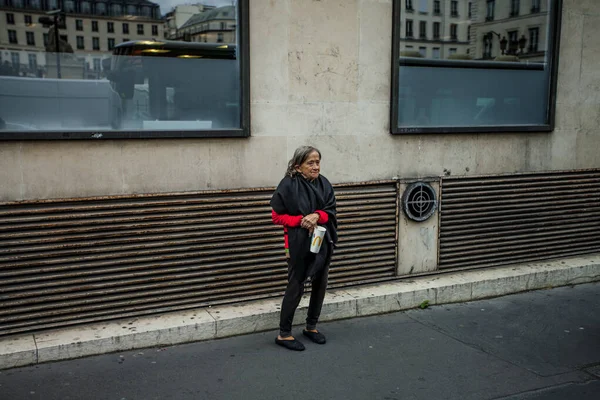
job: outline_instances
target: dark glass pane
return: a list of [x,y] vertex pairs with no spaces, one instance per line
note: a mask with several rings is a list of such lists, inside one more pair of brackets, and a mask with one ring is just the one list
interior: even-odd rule
[[[548,125],[549,90],[551,77],[550,52],[552,48],[551,6],[554,2],[543,0],[527,2],[516,0],[454,0],[440,3],[440,12],[424,13],[417,16],[400,6],[399,31],[399,37],[395,44],[399,55],[398,80],[398,120],[392,123],[399,128],[414,127],[455,127],[541,125]],[[418,0],[419,11],[425,10],[425,2]],[[437,1],[428,2],[436,12]]]
[[407,66],[401,66],[399,77],[400,86],[398,93],[399,118],[398,126],[403,128],[412,127],[443,127],[492,126],[523,125],[541,125],[547,123],[548,73],[543,69],[498,69]]
[[[69,131],[169,131],[238,130],[242,129],[241,76],[238,43],[238,1],[215,0],[214,6],[181,2],[179,12],[170,8],[161,10],[158,4],[147,2],[107,2],[64,0],[65,7],[77,7],[78,13],[88,10],[97,16],[66,15],[69,29],[60,29],[59,46],[45,46],[54,43],[54,35],[49,26],[43,27],[37,42],[32,32],[8,30],[8,39],[14,44],[18,39],[29,46],[21,50],[16,50],[2,60],[11,65],[0,72],[0,116],[7,124],[20,130]],[[56,54],[56,48],[67,50]],[[68,35],[72,43],[65,43]]]

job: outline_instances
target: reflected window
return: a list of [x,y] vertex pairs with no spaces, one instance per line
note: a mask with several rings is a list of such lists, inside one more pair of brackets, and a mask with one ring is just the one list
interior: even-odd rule
[[72,13],[75,12],[75,2],[71,0],[67,0],[63,2],[64,6],[64,11],[68,13]]
[[35,46],[35,37],[33,32],[26,32],[26,37],[27,45]]
[[107,7],[105,3],[97,3],[96,6],[96,14],[99,15],[106,15],[107,13]]
[[17,34],[15,30],[8,30],[9,42],[9,43],[14,44],[18,44]]
[[58,0],[47,0],[48,8],[50,10],[58,9]]
[[528,52],[533,53],[538,52],[539,38],[539,28],[535,27],[537,28],[530,28],[529,31],[529,45]]
[[[70,40],[76,54],[59,55],[29,46],[14,52],[13,70],[18,72],[9,85],[0,84],[0,114],[9,126],[25,126],[24,131],[9,131],[0,129],[0,139],[54,139],[99,137],[103,138],[168,137],[240,137],[249,135],[249,75],[248,0],[220,2],[228,5],[212,7],[206,12],[203,3],[181,4],[183,12],[173,14],[174,26],[181,28],[172,34],[198,31],[202,25],[214,27],[201,37],[199,33],[189,35],[187,42],[182,38],[162,39],[162,20],[156,17],[157,8],[146,2],[137,2],[139,13],[148,18],[123,19],[92,17],[86,23],[83,16],[73,16]],[[88,4],[95,15],[107,10],[110,15],[119,11],[114,2],[78,1],[77,12],[82,12],[83,4]],[[23,28],[21,34],[14,28],[7,39],[33,45],[34,33]],[[119,2],[121,12],[130,11],[128,2]],[[49,39],[47,27],[43,33],[45,42]],[[11,60],[7,52],[2,60]],[[34,136],[28,131],[38,131]]]
[[511,7],[510,12],[510,16],[513,17],[517,16],[519,15],[520,7],[520,0],[510,0],[510,5]]
[[120,4],[113,4],[111,8],[112,14],[114,16],[121,16],[122,14],[122,8]]
[[[402,0],[396,0],[394,5],[400,16],[394,23],[394,54],[398,63],[393,72],[392,111],[391,132],[397,134],[428,132],[441,132],[550,131],[554,123],[554,107],[551,95],[556,83],[556,58],[552,52],[556,48],[560,2],[548,2],[549,10],[542,15],[528,13],[522,9],[524,2],[508,0],[497,3],[504,8],[495,10],[496,0],[481,0],[471,2],[453,1],[446,2],[446,13],[442,10],[441,15],[428,17],[420,15],[418,38],[413,37],[413,13],[407,13]],[[427,35],[427,21],[432,21],[432,37]],[[517,11],[518,18],[509,18],[510,13]],[[539,2],[531,2],[532,6],[537,6]],[[432,8],[436,11],[435,0]]]
[[38,9],[42,8],[41,7],[41,3],[40,0],[28,0],[28,4],[29,8]]
[[90,14],[91,12],[91,6],[90,2],[84,1],[82,2],[81,3],[81,12],[85,14]]
[[37,60],[37,56],[35,53],[32,53],[28,54],[28,63],[30,71],[35,72],[36,72],[38,67]]
[[454,41],[458,40],[458,25],[456,24],[451,24],[450,27],[450,38],[453,42]]
[[20,66],[20,54],[17,52],[11,52],[11,62],[13,66],[14,67],[18,69]]
[[412,38],[413,36],[413,21],[411,20],[406,20],[406,37],[408,38]]
[[440,37],[440,23],[438,22],[434,22],[433,27],[433,38],[435,39],[439,39]]
[[428,38],[427,37],[427,22],[425,21],[420,21],[419,26],[419,38],[424,39]]
[[485,21],[490,21],[494,20],[495,10],[495,0],[487,0],[487,8],[486,10],[487,12]]
[[419,2],[419,12],[422,13],[426,13],[428,10],[428,4],[429,0],[418,0]]
[[127,13],[130,15],[137,15],[137,7],[134,5],[128,5],[127,8]]

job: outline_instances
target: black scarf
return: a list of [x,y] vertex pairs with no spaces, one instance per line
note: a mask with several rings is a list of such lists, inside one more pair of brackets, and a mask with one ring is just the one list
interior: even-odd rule
[[328,266],[335,246],[338,240],[337,231],[336,201],[333,187],[325,177],[321,175],[315,180],[311,182],[300,175],[293,177],[286,176],[279,184],[272,197],[270,204],[272,208],[277,214],[298,215],[305,216],[319,210],[326,212],[328,216],[328,222],[324,226],[326,230],[325,239],[318,254],[310,265],[305,265],[306,254],[310,252],[310,245],[311,241],[307,230],[300,227],[288,228],[288,239],[291,267],[297,269],[305,279],[309,280],[324,267]]

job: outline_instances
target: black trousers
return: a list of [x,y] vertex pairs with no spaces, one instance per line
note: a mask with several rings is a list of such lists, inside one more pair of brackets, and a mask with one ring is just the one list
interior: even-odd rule
[[[295,312],[299,304],[304,293],[304,282],[305,278],[304,274],[299,274],[291,268],[288,260],[288,283],[282,303],[280,318],[280,337],[291,337],[292,326]],[[328,278],[328,272],[329,266],[327,265],[312,279],[312,287],[306,322],[306,328],[309,330],[315,329],[320,315],[326,291]]]

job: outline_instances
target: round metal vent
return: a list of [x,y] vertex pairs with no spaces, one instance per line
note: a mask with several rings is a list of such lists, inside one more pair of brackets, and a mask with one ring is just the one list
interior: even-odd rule
[[434,213],[437,206],[437,200],[435,191],[432,186],[424,182],[418,182],[409,185],[404,192],[402,199],[403,210],[406,216],[413,221],[421,222],[427,220]]

